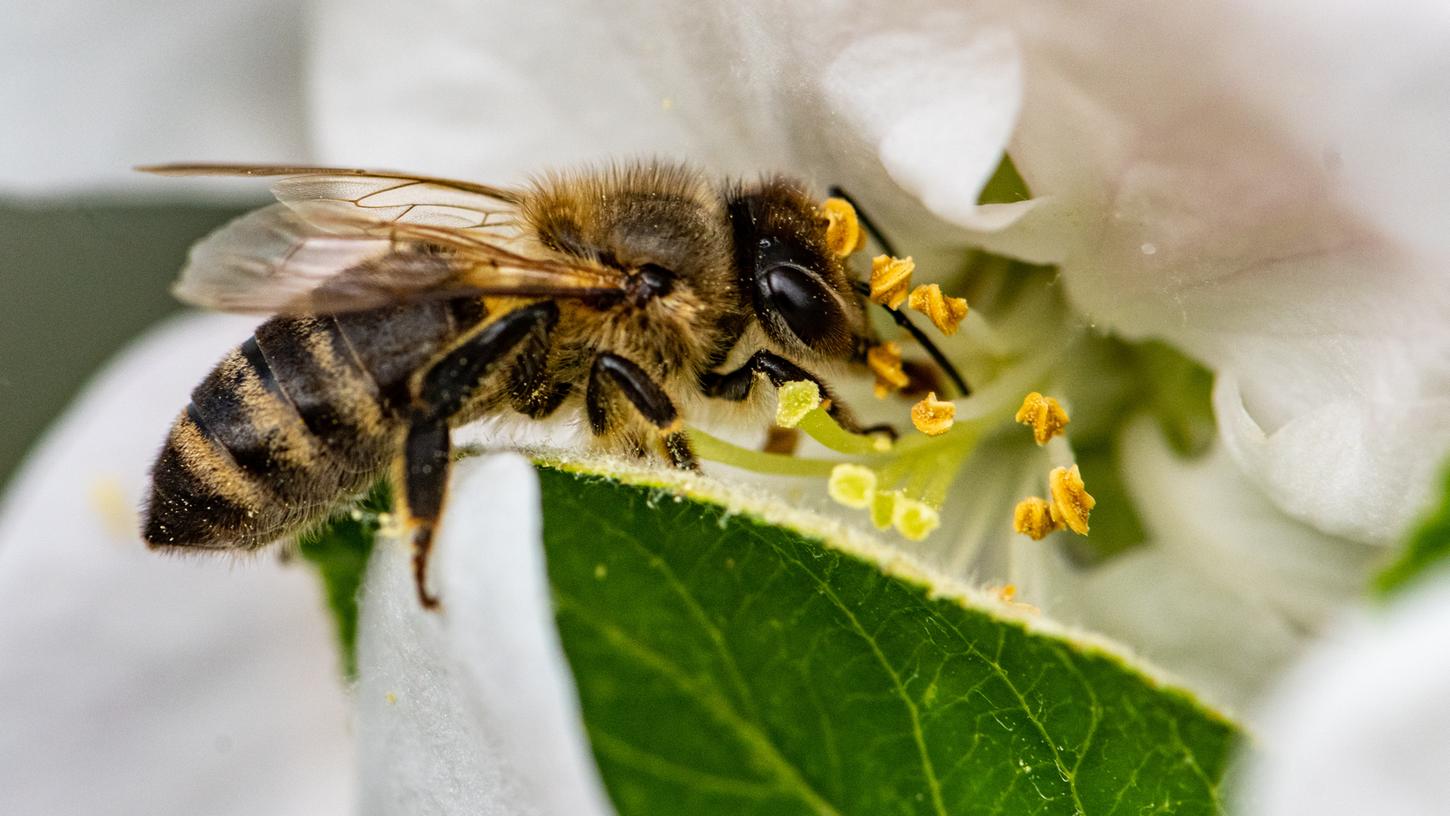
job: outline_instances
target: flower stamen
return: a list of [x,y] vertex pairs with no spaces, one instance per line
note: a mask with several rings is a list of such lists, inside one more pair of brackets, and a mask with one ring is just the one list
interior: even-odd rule
[[823,202],[819,208],[827,222],[826,231],[826,243],[829,250],[838,257],[846,257],[863,248],[866,242],[866,234],[861,225],[854,207],[849,201],[835,196]]
[[892,515],[892,524],[902,536],[912,541],[922,541],[941,524],[938,511],[927,504],[901,495],[896,495]]
[[888,341],[867,349],[867,365],[876,378],[874,393],[877,399],[884,399],[890,394],[905,387],[910,383],[910,379],[903,369],[900,347],[897,343]]
[[968,303],[963,297],[946,297],[937,283],[917,286],[911,293],[906,301],[909,307],[925,315],[944,334],[950,336],[955,334],[968,312]]
[[849,463],[842,463],[834,467],[828,480],[827,489],[831,498],[838,503],[854,509],[865,509],[871,506],[877,495],[877,473],[866,466]]
[[1087,491],[1078,467],[1075,463],[1070,468],[1057,467],[1050,472],[1048,478],[1050,499],[1028,497],[1019,502],[1014,509],[1013,530],[1037,541],[1057,530],[1068,529],[1080,535],[1088,535],[1089,514],[1097,502]]
[[873,258],[869,287],[869,297],[871,301],[895,310],[907,299],[911,276],[915,269],[914,260],[910,257],[899,259],[883,254]]
[[1057,467],[1049,473],[1049,491],[1052,501],[1051,505],[1053,519],[1079,535],[1087,535],[1089,530],[1088,523],[1089,514],[1097,502],[1085,489],[1085,484],[1078,467],[1075,463],[1069,468]]
[[1045,499],[1038,497],[1029,497],[1020,501],[1014,508],[1013,521],[1013,531],[1027,536],[1034,540],[1040,540],[1061,527],[1053,518],[1049,504]]
[[1052,437],[1061,433],[1070,420],[1068,414],[1057,400],[1034,391],[1027,395],[1015,416],[1015,421],[1032,428],[1034,440],[1038,446],[1045,445]]
[[805,416],[822,404],[822,398],[819,387],[812,381],[794,381],[785,383],[777,389],[777,408],[775,422],[780,428],[795,428]]
[[953,402],[937,400],[935,392],[929,392],[927,396],[911,408],[911,418],[914,426],[920,431],[930,436],[938,436],[947,432],[953,426],[956,406]]

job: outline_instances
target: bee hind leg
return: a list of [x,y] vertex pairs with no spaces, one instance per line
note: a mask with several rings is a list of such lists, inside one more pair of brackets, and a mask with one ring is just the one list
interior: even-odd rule
[[607,433],[611,428],[606,387],[618,390],[643,418],[657,430],[665,453],[672,465],[680,469],[699,470],[699,465],[683,427],[683,422],[667,392],[640,367],[624,357],[606,352],[596,356],[590,372],[586,393],[586,411],[592,432],[597,436]]
[[449,418],[460,410],[475,393],[481,381],[498,369],[514,350],[538,335],[547,335],[559,317],[556,304],[546,301],[514,310],[468,335],[411,382],[412,403],[399,471],[403,507],[413,524],[414,576],[420,603],[429,610],[438,608],[438,598],[427,590],[427,568],[434,536],[444,506],[451,459]]
[[444,503],[451,456],[451,443],[447,420],[415,423],[408,428],[401,465],[401,478],[403,505],[412,524],[413,564],[414,577],[420,604],[427,609],[436,609],[439,605],[437,597],[428,590],[426,576],[434,535]]

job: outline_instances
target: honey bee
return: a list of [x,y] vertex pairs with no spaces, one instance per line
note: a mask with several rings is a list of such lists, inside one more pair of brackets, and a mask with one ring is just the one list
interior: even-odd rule
[[[232,221],[194,247],[174,291],[181,300],[215,309],[272,315],[196,387],[154,464],[142,535],[152,548],[255,549],[304,530],[391,470],[399,510],[412,526],[416,590],[425,608],[438,605],[426,582],[429,549],[444,505],[451,455],[450,429],[480,418],[512,411],[536,419],[582,403],[589,430],[602,443],[640,456],[659,455],[677,468],[698,468],[681,416],[679,394],[744,402],[759,382],[815,381],[830,415],[847,430],[871,433],[806,365],[831,362],[860,363],[876,340],[868,324],[863,286],[827,246],[823,218],[802,184],[784,177],[713,185],[695,170],[669,163],[643,163],[590,172],[544,176],[526,187],[508,188],[389,172],[307,167],[168,165],[141,169],[167,175],[271,176],[277,202]],[[928,351],[964,391],[960,377],[928,342]]]

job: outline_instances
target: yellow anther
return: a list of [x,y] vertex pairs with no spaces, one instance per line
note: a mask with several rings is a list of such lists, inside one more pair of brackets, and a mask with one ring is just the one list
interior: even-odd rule
[[1061,433],[1070,420],[1066,411],[1056,399],[1044,396],[1037,392],[1032,392],[1027,395],[1015,416],[1016,421],[1032,428],[1034,439],[1039,446],[1044,445],[1054,436]]
[[943,333],[950,336],[955,334],[968,312],[968,304],[964,298],[945,296],[937,283],[917,286],[910,294],[907,302],[909,307],[927,316],[936,327]]
[[1079,535],[1086,535],[1089,530],[1088,523],[1089,515],[1096,503],[1094,498],[1086,492],[1085,485],[1077,465],[1075,464],[1069,468],[1057,467],[1049,473],[1049,492],[1053,519]]
[[940,517],[936,510],[923,502],[897,495],[894,505],[892,519],[892,524],[902,536],[912,541],[920,541],[924,539],[940,525]]
[[1040,540],[1061,527],[1053,518],[1049,504],[1046,500],[1039,497],[1029,497],[1020,501],[1015,507],[1013,517],[1013,527],[1014,531],[1028,536],[1034,540]]
[[777,391],[777,401],[776,424],[783,428],[793,428],[811,411],[820,406],[822,399],[819,386],[815,382],[805,381],[794,381],[783,384]]
[[862,465],[843,463],[833,467],[828,483],[828,493],[833,500],[845,506],[858,509],[864,509],[870,507],[876,497],[877,474],[872,470]]
[[911,418],[914,426],[920,431],[930,436],[945,434],[953,425],[956,405],[951,402],[937,400],[935,392],[929,392],[925,398],[911,408]]
[[898,259],[885,255],[873,257],[870,281],[870,300],[878,304],[885,305],[892,309],[897,309],[907,298],[910,287],[910,279],[915,267],[913,258]]
[[883,399],[892,392],[902,389],[909,384],[910,379],[903,369],[900,348],[896,342],[885,342],[867,349],[867,365],[876,377],[874,393],[878,399]]
[[819,209],[827,222],[826,233],[826,243],[829,250],[839,257],[845,257],[865,247],[866,236],[853,206],[845,199],[833,197],[823,202]]

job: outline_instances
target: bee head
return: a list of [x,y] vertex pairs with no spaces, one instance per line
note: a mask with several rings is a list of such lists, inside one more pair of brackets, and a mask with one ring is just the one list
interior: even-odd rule
[[863,305],[839,256],[829,250],[816,206],[801,187],[786,179],[770,179],[755,187],[737,190],[727,198],[740,286],[752,302],[757,319],[769,337],[784,348],[826,358],[846,359],[858,356],[866,341],[867,323]]

